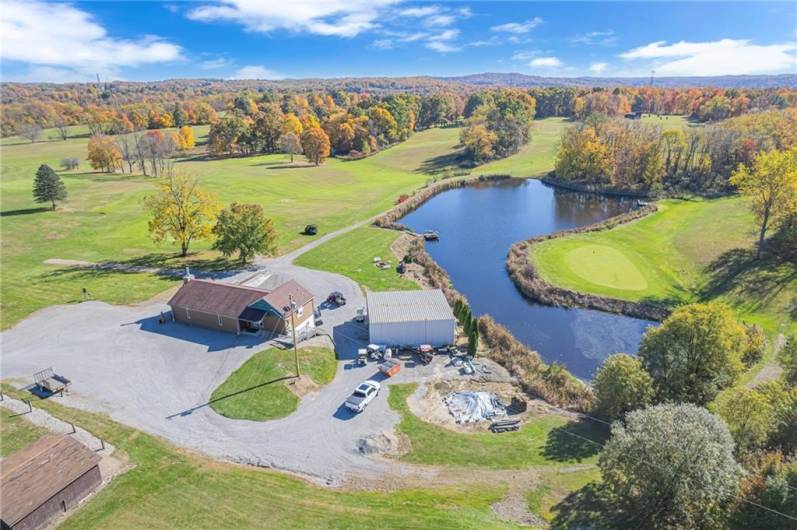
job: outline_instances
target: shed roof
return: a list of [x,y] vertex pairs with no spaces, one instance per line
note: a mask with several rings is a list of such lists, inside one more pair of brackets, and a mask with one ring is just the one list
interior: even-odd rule
[[95,453],[73,438],[65,435],[47,435],[0,462],[0,489],[3,493],[3,501],[0,507],[0,516],[7,525],[13,526],[67,486],[97,465],[100,459]]
[[173,307],[180,307],[195,311],[209,314],[226,316],[232,318],[239,318],[249,305],[267,296],[270,291],[225,283],[206,280],[192,279],[181,286],[177,293],[171,298],[168,304]]
[[429,321],[454,320],[454,315],[442,291],[436,288],[435,290],[400,291],[370,292],[366,296],[369,323],[391,323]]

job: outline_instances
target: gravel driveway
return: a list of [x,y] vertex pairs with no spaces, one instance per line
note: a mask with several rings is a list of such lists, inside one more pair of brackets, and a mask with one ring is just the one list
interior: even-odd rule
[[[288,418],[267,422],[228,419],[215,413],[207,404],[213,390],[254,353],[268,346],[264,338],[239,336],[172,323],[158,324],[159,313],[169,311],[165,303],[148,303],[132,306],[114,306],[99,301],[45,308],[0,335],[2,346],[2,378],[28,385],[34,372],[50,366],[73,381],[71,394],[61,399],[68,405],[109,414],[115,420],[216,457],[277,468],[301,474],[332,485],[348,476],[411,472],[411,467],[359,454],[356,448],[358,439],[393,429],[399,416],[388,407],[384,391],[364,413],[353,417],[340,405],[358,383],[377,374],[374,362],[364,367],[351,367],[356,350],[368,340],[366,327],[352,321],[356,308],[366,303],[358,284],[340,275],[292,266],[292,261],[301,251],[273,260],[258,260],[255,267],[226,279],[269,288],[289,279],[297,280],[314,294],[317,301],[324,300],[331,290],[342,291],[350,303],[340,308],[322,309],[323,329],[332,336],[340,360],[334,381],[316,393],[304,396],[297,411]],[[423,378],[431,368],[404,369],[395,380],[402,381]]]

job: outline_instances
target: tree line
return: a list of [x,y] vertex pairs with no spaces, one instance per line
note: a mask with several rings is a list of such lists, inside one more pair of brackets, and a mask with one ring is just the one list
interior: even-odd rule
[[598,457],[603,481],[578,493],[589,498],[589,509],[561,518],[558,526],[571,527],[575,524],[605,528],[753,528],[768,529],[791,528],[788,516],[797,517],[797,462],[793,461],[797,445],[797,337],[789,337],[780,354],[783,375],[751,388],[737,383],[742,372],[760,359],[767,346],[762,330],[739,323],[728,306],[713,302],[679,307],[658,327],[647,331],[637,357],[617,353],[606,360],[592,382],[596,400],[591,414],[612,422],[611,435]]

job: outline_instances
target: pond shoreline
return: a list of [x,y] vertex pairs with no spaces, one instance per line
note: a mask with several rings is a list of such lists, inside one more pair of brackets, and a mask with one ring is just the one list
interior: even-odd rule
[[607,230],[640,219],[658,211],[656,204],[648,204],[630,212],[613,217],[591,225],[561,231],[520,241],[512,245],[508,252],[505,264],[507,272],[521,294],[533,301],[547,305],[559,307],[594,309],[610,313],[620,314],[631,317],[660,322],[669,315],[670,309],[664,305],[652,302],[636,302],[582,293],[554,285],[546,281],[541,277],[529,258],[529,251],[534,244],[575,234]]

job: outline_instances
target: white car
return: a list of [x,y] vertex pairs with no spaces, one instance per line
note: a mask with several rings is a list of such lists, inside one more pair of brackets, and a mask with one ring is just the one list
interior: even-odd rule
[[362,412],[378,394],[382,386],[378,382],[371,380],[367,380],[359,385],[352,394],[352,395],[347,398],[344,404],[350,410],[356,413]]

